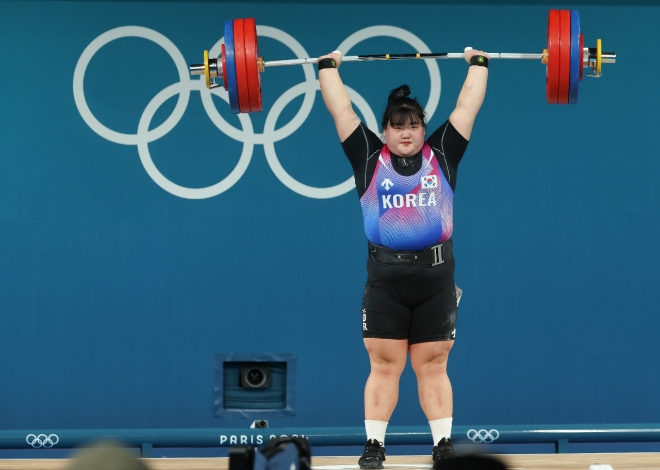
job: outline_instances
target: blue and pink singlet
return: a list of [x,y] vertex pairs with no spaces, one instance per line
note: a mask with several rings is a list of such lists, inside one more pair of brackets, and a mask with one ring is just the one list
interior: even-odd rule
[[442,172],[431,148],[425,143],[422,149],[422,165],[419,171],[411,176],[402,176],[393,168],[389,148],[384,144],[372,179],[366,191],[360,199],[363,214],[365,233],[369,241],[375,244],[402,251],[417,251],[443,242],[450,238],[453,230],[453,192]]

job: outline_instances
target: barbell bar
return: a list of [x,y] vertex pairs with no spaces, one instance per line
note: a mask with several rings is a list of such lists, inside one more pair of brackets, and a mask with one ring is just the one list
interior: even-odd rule
[[[204,50],[204,63],[189,65],[191,75],[204,75],[208,89],[222,86],[227,90],[231,111],[235,114],[262,111],[261,73],[268,67],[315,64],[319,58],[312,58],[266,61],[259,55],[256,25],[254,18],[225,20],[224,27],[224,43],[221,50],[221,57],[216,59],[209,58],[208,50]],[[616,63],[616,52],[602,52],[602,40],[597,38],[596,48],[584,48],[584,37],[580,29],[580,16],[578,10],[554,10],[549,11],[548,20],[547,47],[540,53],[489,53],[490,59],[539,60],[546,65],[546,101],[551,104],[575,104],[578,100],[579,85],[585,68],[591,68],[590,77],[602,77],[602,63]],[[417,53],[343,56],[341,62],[391,60],[440,59],[464,59],[464,53]]]

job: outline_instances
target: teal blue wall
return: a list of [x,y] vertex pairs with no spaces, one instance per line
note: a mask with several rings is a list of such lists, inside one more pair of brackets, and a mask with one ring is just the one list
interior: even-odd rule
[[[308,186],[331,187],[352,176],[318,92],[309,91],[309,113],[301,114],[289,135],[263,133],[266,126],[282,129],[306,103],[294,96],[275,122],[271,109],[286,91],[306,80],[301,67],[268,69],[263,74],[264,112],[237,119],[220,97],[211,98],[220,117],[236,129],[253,127],[253,135],[216,127],[203,106],[196,82],[181,115],[175,113],[175,93],[154,111],[152,130],[174,113],[180,119],[163,137],[140,136],[141,146],[112,142],[89,126],[74,99],[74,74],[85,49],[98,37],[115,28],[135,25],[164,35],[185,64],[202,62],[202,52],[221,40],[224,19],[247,17],[292,36],[311,58],[333,50],[356,31],[380,24],[406,29],[434,51],[462,51],[465,45],[497,52],[540,52],[545,46],[548,5],[417,5],[145,2],[0,2],[0,381],[0,425],[3,429],[66,428],[237,427],[247,421],[213,418],[214,357],[216,353],[284,353],[297,355],[295,416],[272,420],[271,426],[359,426],[362,421],[362,393],[369,366],[360,335],[360,303],[365,275],[365,242],[355,190],[324,199],[306,197],[282,183],[265,158],[274,152],[288,175]],[[449,369],[455,390],[455,424],[526,424],[660,422],[658,357],[660,254],[660,161],[655,140],[658,117],[660,64],[654,58],[659,7],[603,5],[567,5],[580,11],[587,46],[599,38],[619,56],[600,79],[584,79],[577,107],[545,104],[545,66],[537,62],[492,61],[488,94],[458,175],[454,235],[457,283],[464,291]],[[108,129],[134,135],[154,96],[180,79],[174,62],[161,45],[133,36],[108,42],[92,56],[84,73],[84,96],[92,115]],[[433,79],[422,62],[346,64],[340,69],[345,82],[366,101],[359,113],[381,116],[388,90],[407,82],[423,103],[439,88],[429,126],[438,127],[452,110],[468,66],[462,61],[439,61],[441,82]],[[407,368],[393,425],[423,425],[412,372]],[[384,37],[363,40],[348,53],[408,52],[414,50],[406,41]],[[266,61],[296,57],[288,46],[263,35],[258,43]],[[216,185],[250,157],[249,164],[233,186],[203,193],[168,187],[201,188]],[[147,149],[161,177],[152,178],[143,165]]]

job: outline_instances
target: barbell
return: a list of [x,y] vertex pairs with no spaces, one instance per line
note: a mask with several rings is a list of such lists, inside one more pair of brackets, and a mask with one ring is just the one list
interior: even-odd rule
[[[224,27],[224,41],[219,59],[209,58],[209,50],[204,50],[204,63],[190,65],[190,75],[204,75],[208,89],[222,86],[227,90],[232,114],[262,111],[262,91],[260,74],[268,67],[313,64],[317,63],[317,58],[270,61],[265,61],[259,54],[256,23],[253,18],[225,20]],[[616,53],[602,51],[602,40],[597,38],[595,49],[584,47],[584,37],[580,29],[580,15],[578,10],[553,10],[548,11],[547,47],[540,53],[489,53],[490,59],[508,59],[539,60],[546,65],[546,101],[551,104],[576,104],[578,100],[579,83],[583,78],[583,69],[591,68],[590,77],[601,77],[603,63],[616,63]],[[344,56],[341,62],[387,60],[436,59],[464,59],[464,53],[418,53]]]

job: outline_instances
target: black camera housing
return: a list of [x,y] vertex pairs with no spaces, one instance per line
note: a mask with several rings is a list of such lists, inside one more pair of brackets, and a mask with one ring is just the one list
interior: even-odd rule
[[[229,470],[255,470],[255,454],[259,453],[266,459],[266,464],[265,468],[269,469],[269,462],[281,452],[285,451],[290,446],[296,447],[296,462],[279,461],[274,468],[282,468],[282,463],[286,463],[285,468],[291,468],[292,465],[300,470],[311,470],[311,444],[307,438],[295,436],[283,436],[270,439],[264,446],[258,448],[248,445],[230,446],[229,451]],[[264,468],[263,463],[259,467]],[[263,462],[263,458],[259,461]]]
[[230,470],[253,470],[255,450],[254,446],[247,445],[245,446],[230,446],[228,454],[229,458],[229,466]]

